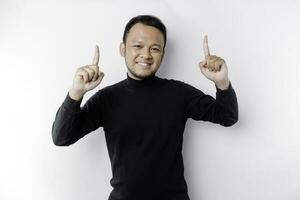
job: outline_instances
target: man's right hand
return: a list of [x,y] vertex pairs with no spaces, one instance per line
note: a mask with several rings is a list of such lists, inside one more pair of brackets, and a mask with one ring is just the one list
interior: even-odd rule
[[77,69],[73,82],[72,88],[69,90],[69,94],[72,99],[76,100],[80,100],[86,92],[91,90],[98,86],[102,80],[104,76],[104,73],[99,70],[99,65],[98,67],[99,59],[99,50],[98,45],[96,45],[94,58],[92,64],[81,67]]

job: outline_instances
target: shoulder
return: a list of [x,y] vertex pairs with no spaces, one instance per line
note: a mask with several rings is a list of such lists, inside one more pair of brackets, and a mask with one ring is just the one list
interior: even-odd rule
[[97,92],[95,94],[96,98],[100,99],[104,101],[111,101],[117,97],[122,96],[122,92],[124,87],[124,84],[125,80],[122,80],[118,82],[110,85],[105,86],[102,88],[97,90]]
[[122,80],[118,82],[104,87],[98,90],[98,92],[102,93],[106,93],[113,92],[116,90],[122,89],[124,85],[125,81],[126,80]]
[[167,79],[167,80],[171,86],[173,88],[177,91],[181,93],[182,95],[186,97],[186,96],[203,95],[205,94],[202,90],[186,82],[181,80],[171,79]]
[[165,81],[166,85],[168,85],[168,86],[173,88],[185,90],[187,88],[192,87],[194,87],[189,84],[181,80],[174,79],[170,79],[164,78],[161,80]]

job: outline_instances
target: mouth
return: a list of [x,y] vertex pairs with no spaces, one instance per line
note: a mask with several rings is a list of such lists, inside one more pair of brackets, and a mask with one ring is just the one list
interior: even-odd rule
[[144,68],[148,68],[149,67],[153,64],[152,63],[142,62],[137,62],[135,63]]

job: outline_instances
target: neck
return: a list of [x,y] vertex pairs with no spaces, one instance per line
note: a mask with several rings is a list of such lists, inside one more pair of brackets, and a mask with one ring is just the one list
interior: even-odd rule
[[142,80],[144,79],[136,77],[133,75],[128,71],[127,73],[130,78],[137,80]]
[[135,77],[130,76],[130,73],[127,73],[127,84],[131,87],[135,87],[133,88],[140,87],[144,88],[147,87],[154,87],[152,86],[156,85],[158,79],[159,79],[154,73],[153,75],[142,79],[138,79]]

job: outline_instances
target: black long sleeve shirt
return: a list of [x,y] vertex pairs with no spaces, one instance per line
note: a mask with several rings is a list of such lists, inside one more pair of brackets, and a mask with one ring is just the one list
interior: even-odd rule
[[103,127],[111,164],[113,177],[109,180],[113,188],[108,200],[189,200],[187,186],[184,176],[184,167],[182,153],[183,134],[186,122],[189,118],[217,123],[223,126],[232,126],[238,119],[238,106],[235,92],[230,82],[228,90],[221,90],[216,87],[216,99],[194,87],[181,81],[165,79],[155,76],[142,80],[137,80],[130,78],[127,73],[127,78],[117,83],[99,90],[80,108],[82,99],[78,101],[72,100],[68,94],[56,114],[52,129],[52,136],[54,144],[60,146],[67,146],[74,143],[84,136],[100,127]]

